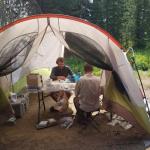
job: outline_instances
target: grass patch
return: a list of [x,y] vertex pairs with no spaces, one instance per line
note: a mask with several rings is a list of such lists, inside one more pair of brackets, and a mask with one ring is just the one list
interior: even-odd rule
[[[150,69],[150,50],[139,50],[135,51],[135,58],[134,56],[135,60],[138,70],[147,71]],[[135,70],[135,67],[133,63],[132,64],[133,61],[132,60],[133,56],[132,53],[129,52],[128,57],[128,58],[132,65]]]

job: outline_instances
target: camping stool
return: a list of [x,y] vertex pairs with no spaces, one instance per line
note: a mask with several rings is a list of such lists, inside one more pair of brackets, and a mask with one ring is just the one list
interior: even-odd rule
[[[100,132],[99,127],[98,129],[99,124],[100,123],[96,122],[95,118],[100,115],[100,109],[94,110],[96,111],[86,112],[80,109],[81,110],[77,111],[76,117],[77,121],[80,125],[83,125],[82,129],[85,129],[90,125],[99,132]],[[93,116],[92,117],[92,113],[94,113],[94,112],[98,112]]]

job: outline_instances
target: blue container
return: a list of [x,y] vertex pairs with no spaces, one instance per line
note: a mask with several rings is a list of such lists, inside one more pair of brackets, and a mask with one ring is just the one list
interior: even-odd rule
[[80,80],[80,74],[74,74],[75,83],[76,82]]

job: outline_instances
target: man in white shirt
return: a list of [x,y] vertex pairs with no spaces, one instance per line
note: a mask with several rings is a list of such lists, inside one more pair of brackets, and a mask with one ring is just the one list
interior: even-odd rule
[[74,104],[77,111],[77,118],[79,114],[80,116],[82,112],[89,112],[89,114],[94,111],[98,110],[100,106],[100,104],[99,97],[101,93],[100,82],[100,78],[95,76],[92,74],[93,70],[93,66],[87,64],[84,66],[84,70],[85,74],[80,79],[77,83],[75,89],[75,93]]

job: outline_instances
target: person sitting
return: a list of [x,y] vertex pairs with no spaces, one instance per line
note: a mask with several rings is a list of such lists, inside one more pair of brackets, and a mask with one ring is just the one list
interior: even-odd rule
[[68,108],[68,99],[66,93],[64,91],[60,91],[55,94],[56,98],[56,102],[52,108],[51,109],[52,111],[55,110],[53,111],[57,110],[59,112],[65,112]]
[[[68,78],[71,82],[74,81],[73,74],[72,70],[67,66],[64,64],[64,58],[62,57],[58,57],[56,61],[56,64],[59,65],[52,68],[52,73],[51,71],[50,77],[53,81],[58,80],[66,80]],[[58,102],[58,98],[61,94],[59,93],[61,93],[59,90],[58,92],[54,92],[50,93],[50,95],[53,99],[54,101]],[[66,96],[67,102],[71,96],[72,93],[68,91],[65,91],[63,92],[65,96],[66,94]],[[65,101],[65,105],[69,104],[68,103],[68,102],[66,103]]]
[[76,84],[75,89],[75,93],[74,104],[77,111],[76,115],[78,123],[83,123],[80,121],[83,121],[83,114],[84,112],[88,113],[89,117],[91,114],[91,112],[99,110],[100,106],[99,95],[100,97],[101,91],[100,82],[100,78],[93,75],[93,66],[89,64],[86,64],[84,67],[84,74]]
[[51,73],[50,78],[53,80],[66,80],[66,78],[69,78],[72,82],[73,80],[74,79],[72,70],[67,66],[64,64],[64,58],[63,57],[59,57],[58,59],[57,57],[56,63],[58,66],[53,67]]

